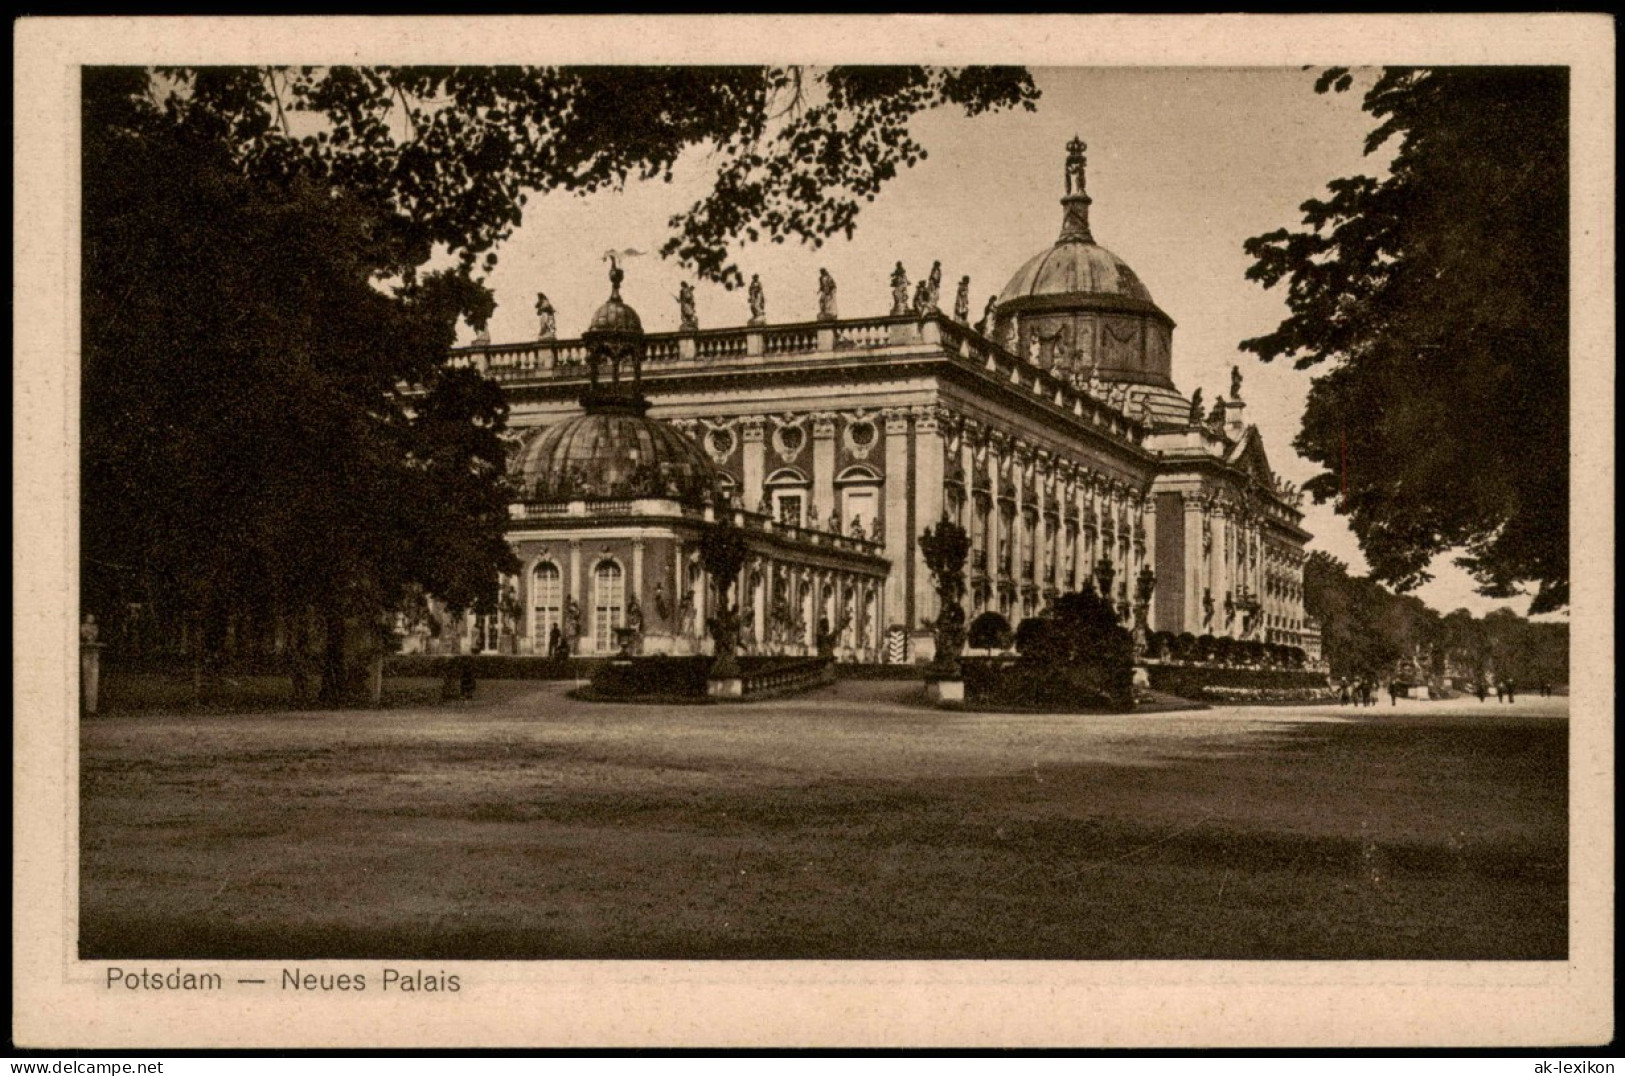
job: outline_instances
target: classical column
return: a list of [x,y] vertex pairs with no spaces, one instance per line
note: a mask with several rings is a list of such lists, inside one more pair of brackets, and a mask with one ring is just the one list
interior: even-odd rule
[[751,567],[747,569],[747,579],[755,578],[752,597],[754,636],[758,653],[766,641],[766,599],[771,580],[768,562],[758,558]]
[[742,507],[748,511],[755,511],[762,500],[764,489],[764,419],[759,416],[747,416],[740,420],[743,480],[741,485]]
[[566,581],[568,599],[576,603],[579,614],[577,624],[577,636],[566,640],[569,645],[571,654],[581,654],[581,642],[588,628],[589,615],[581,599],[581,539],[571,538],[568,542],[568,573]]
[[1225,600],[1227,594],[1234,600],[1231,559],[1236,553],[1235,530],[1231,523],[1228,504],[1220,501],[1213,514],[1213,595],[1215,606],[1215,635],[1235,635],[1240,619],[1239,612],[1227,618],[1225,610]]
[[643,602],[643,576],[645,541],[638,537],[632,541],[631,574],[631,596],[635,597],[641,608]]
[[820,518],[814,522],[826,520],[830,511],[837,508],[834,483],[836,460],[835,433],[836,427],[835,414],[828,412],[817,412],[812,417],[813,436],[812,455],[813,484],[812,499]]
[[908,410],[903,408],[887,408],[882,413],[885,429],[885,459],[886,475],[883,489],[885,500],[885,554],[890,563],[886,592],[891,621],[909,627],[913,626],[909,608],[910,554],[915,544],[914,536],[909,533],[909,513]]
[[1011,572],[1016,586],[1015,605],[1019,619],[1029,615],[1025,587],[1031,581],[1024,568],[1024,560],[1029,552],[1025,536],[1026,482],[1027,468],[1031,459],[1031,447],[1018,440],[1013,443],[1013,464],[1011,473],[1014,501],[1011,534]]
[[[933,406],[914,408],[913,438],[915,462],[911,479],[916,527],[922,533],[926,527],[935,527],[944,516],[944,449],[940,428],[943,411]],[[914,588],[915,600],[913,624],[917,625],[937,615],[939,602],[933,580],[925,562],[923,551],[916,540],[914,544]]]
[[[1148,491],[1142,499],[1142,519],[1145,529],[1145,546],[1144,563],[1152,568],[1158,588],[1163,584],[1162,573],[1156,559],[1156,521],[1155,500]],[[1156,604],[1154,596],[1147,614],[1148,630],[1163,630],[1157,620],[1155,613]]]
[[1185,539],[1184,544],[1186,592],[1184,596],[1184,630],[1198,636],[1212,630],[1203,623],[1203,591],[1209,584],[1209,569],[1204,557],[1204,524],[1205,510],[1200,497],[1187,494],[1183,496]]

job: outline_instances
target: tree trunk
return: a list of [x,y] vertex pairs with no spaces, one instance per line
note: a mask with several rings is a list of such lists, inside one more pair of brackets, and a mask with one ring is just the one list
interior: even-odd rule
[[324,612],[324,637],[320,687],[318,691],[318,700],[324,705],[338,705],[343,701],[346,677],[346,626],[344,614],[336,609],[329,609]]

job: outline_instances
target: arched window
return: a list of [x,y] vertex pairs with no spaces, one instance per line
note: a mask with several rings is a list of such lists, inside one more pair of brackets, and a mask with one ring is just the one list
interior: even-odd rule
[[562,579],[559,567],[551,561],[544,561],[537,564],[533,570],[531,585],[531,600],[532,610],[531,637],[538,652],[544,652],[551,642],[553,629],[558,626],[562,632]]
[[810,484],[805,475],[795,468],[785,468],[771,474],[764,483],[766,497],[773,517],[783,525],[800,527],[817,525],[822,520],[809,520],[807,513],[813,507],[810,503]]
[[834,480],[840,502],[840,514],[843,528],[849,532],[853,519],[858,520],[868,534],[875,534],[875,522],[883,511],[883,481],[873,469],[864,465],[854,465],[843,470]]
[[624,596],[623,573],[619,564],[611,559],[599,563],[594,572],[594,629],[595,653],[610,653],[614,645],[614,629],[621,626],[624,621]]

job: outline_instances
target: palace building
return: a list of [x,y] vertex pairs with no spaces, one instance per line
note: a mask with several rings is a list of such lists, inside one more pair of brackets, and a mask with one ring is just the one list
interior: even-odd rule
[[967,615],[998,609],[1014,624],[1090,579],[1116,601],[1125,626],[1301,645],[1313,639],[1303,608],[1304,531],[1298,493],[1273,475],[1258,429],[1246,422],[1239,373],[1210,411],[1179,391],[1173,374],[1173,322],[1126,263],[1093,239],[1082,142],[1068,144],[1060,234],[1053,244],[1019,267],[979,324],[971,325],[963,285],[950,313],[939,309],[940,265],[911,291],[900,264],[893,272],[893,307],[879,317],[837,317],[831,280],[822,274],[820,316],[812,322],[770,324],[754,282],[746,325],[699,329],[685,294],[679,332],[649,334],[615,288],[581,340],[555,340],[548,310],[537,341],[459,348],[452,361],[476,367],[504,387],[519,444],[511,471],[519,492],[508,530],[524,571],[507,585],[518,607],[517,652],[544,653],[559,639],[583,656],[613,652],[633,627],[642,652],[696,653],[708,647],[703,626],[717,598],[697,546],[704,526],[726,512],[746,533],[751,553],[736,590],[746,650],[811,653],[821,627],[836,635],[841,656],[855,661],[929,660],[937,597],[917,539],[927,526],[949,517],[971,534]]

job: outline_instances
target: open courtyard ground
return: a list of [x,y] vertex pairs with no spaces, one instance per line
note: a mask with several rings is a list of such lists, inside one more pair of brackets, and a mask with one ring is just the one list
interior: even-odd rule
[[86,718],[82,725],[80,952],[84,958],[1344,958],[1563,959],[1567,952],[1567,699],[1398,703],[1360,710],[1331,705],[1112,716],[954,714],[917,706],[915,683],[844,681],[802,697],[750,704],[658,708],[573,701],[566,683],[486,682],[475,701],[366,711],[184,715],[160,710]]

